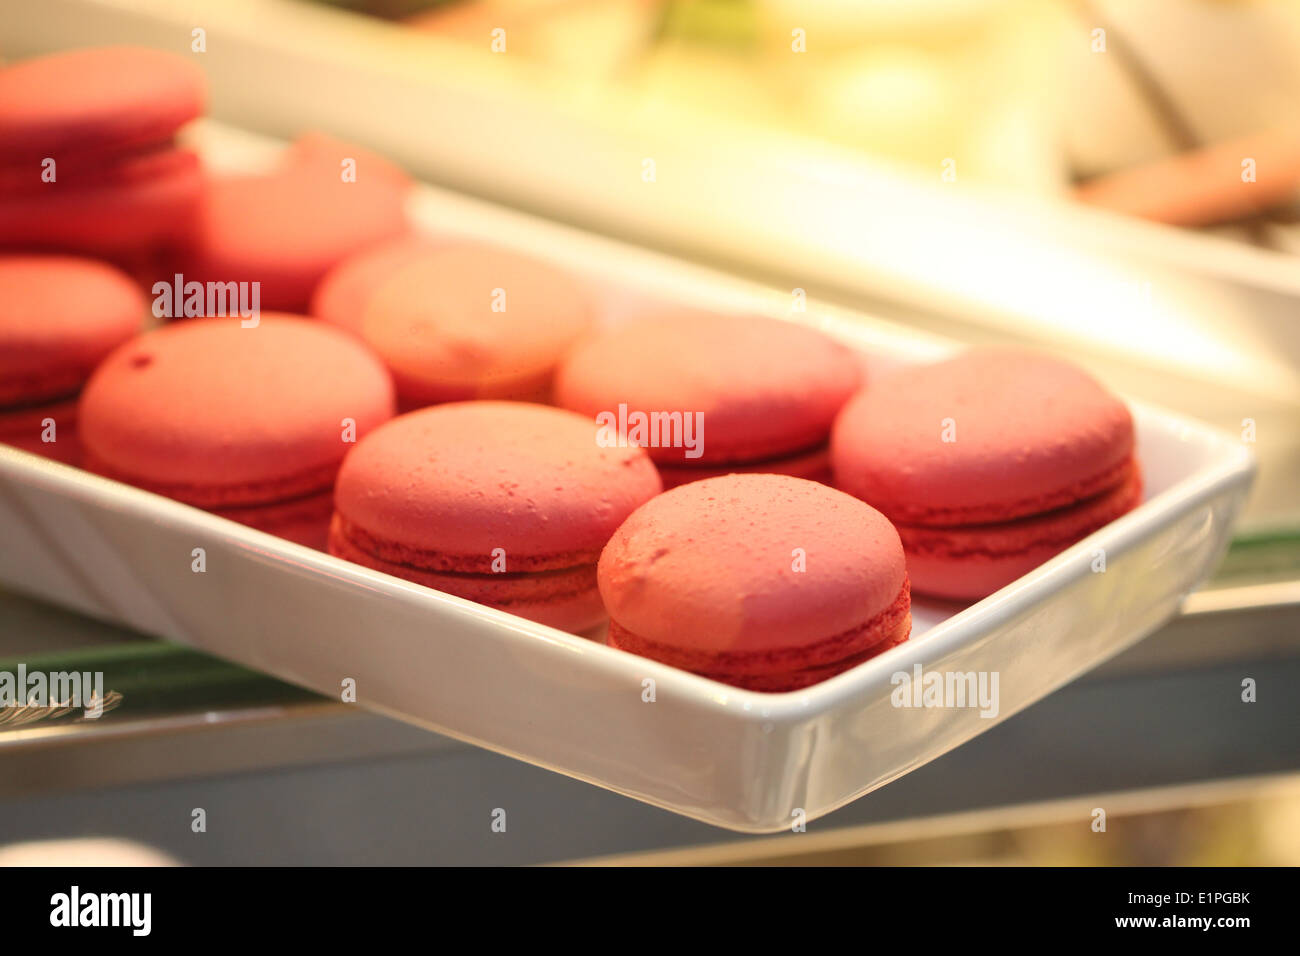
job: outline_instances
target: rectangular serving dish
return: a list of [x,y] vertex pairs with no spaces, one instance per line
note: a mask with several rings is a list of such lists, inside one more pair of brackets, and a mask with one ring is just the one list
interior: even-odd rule
[[[1253,478],[1254,460],[1244,445],[1194,422],[1137,405],[1138,449],[1147,484],[1144,504],[999,592],[971,606],[917,600],[911,641],[824,683],[785,695],[743,691],[331,557],[144,491],[0,446],[0,583],[80,611],[186,644],[337,698],[346,680],[354,680],[359,705],[718,826],[748,832],[772,832],[826,814],[958,746],[1134,643],[1164,622],[1215,566]],[[954,345],[887,323],[809,302],[805,312],[793,312],[790,295],[442,191],[420,186],[411,213],[423,227],[525,249],[589,277],[609,322],[670,302],[764,314],[815,325],[864,351],[869,374],[947,354]],[[978,708],[895,707],[892,676],[926,671],[998,674],[997,715],[984,717]],[[213,165],[245,169],[266,160],[275,144],[207,125],[193,137]],[[193,548],[206,551],[206,572],[193,571]],[[1098,549],[1105,551],[1105,571],[1096,571]],[[653,702],[644,691],[647,677],[655,681]]]

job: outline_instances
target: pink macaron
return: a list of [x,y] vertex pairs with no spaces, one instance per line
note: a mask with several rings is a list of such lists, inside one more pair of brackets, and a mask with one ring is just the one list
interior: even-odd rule
[[53,255],[0,255],[0,441],[73,464],[79,459],[76,422],[76,396],[97,364],[112,350],[140,332],[148,314],[145,298],[128,276],[106,263],[77,257]]
[[832,452],[836,485],[882,511],[897,524],[907,554],[909,574],[915,591],[952,599],[978,599],[997,590],[1139,504],[1143,492],[1132,417],[1126,404],[1073,364],[1025,348],[975,348],[947,361],[897,371],[860,393],[845,408],[834,426]]
[[362,314],[353,317],[364,340],[383,358],[392,371],[403,406],[411,408],[437,403],[473,399],[547,400],[556,366],[591,325],[594,310],[586,289],[577,278],[545,262],[498,247],[460,242],[445,244],[420,255],[399,248],[391,254],[403,260],[385,274],[366,298]]
[[310,314],[361,335],[370,300],[383,283],[405,267],[427,259],[441,245],[438,240],[425,234],[411,233],[378,244],[345,259],[330,270],[318,284],[313,292],[310,309]]
[[440,405],[402,415],[377,430],[350,452],[339,474],[329,552],[368,567],[575,633],[588,630],[605,618],[596,583],[596,561],[608,538],[626,517],[661,490],[660,478],[642,449],[599,447],[591,421],[560,409],[528,403],[478,401]]
[[817,480],[829,480],[827,440],[836,413],[861,384],[861,365],[852,351],[808,326],[760,317],[686,311],[615,326],[577,346],[556,375],[556,403],[604,423],[617,440],[646,445],[668,486],[733,472],[780,473]]
[[81,430],[88,466],[100,473],[314,547],[323,547],[331,513],[334,478],[345,455],[355,443],[394,414],[394,396],[390,377],[379,361],[352,336],[308,318],[263,313],[257,326],[246,328],[233,319],[202,319],[172,324],[119,347],[101,364],[85,388],[80,403]]
[[152,248],[185,237],[193,223],[201,187],[197,156],[171,142],[179,127],[202,114],[207,86],[198,66],[178,55],[138,47],[106,47],[68,51],[23,61],[0,71],[0,244],[85,251],[120,260],[133,260]]
[[727,683],[766,692],[794,690],[831,677],[906,640],[911,630],[909,585],[899,535],[884,516],[861,501],[822,484],[785,475],[739,474],[694,481],[671,490],[640,507],[614,534],[599,559],[598,586],[611,618],[609,645]]
[[100,153],[158,144],[170,139],[178,128],[201,113],[206,99],[206,82],[197,64],[178,55],[141,47],[115,46],[70,50],[21,61],[0,70],[0,163],[6,166],[40,161],[48,156]]
[[395,166],[362,150],[327,139],[311,139],[308,146],[289,147],[274,170],[267,173],[212,177],[196,216],[193,242],[178,254],[174,268],[188,281],[257,283],[262,308],[305,313],[317,284],[334,266],[350,256],[407,232],[409,226],[404,209],[411,182]]

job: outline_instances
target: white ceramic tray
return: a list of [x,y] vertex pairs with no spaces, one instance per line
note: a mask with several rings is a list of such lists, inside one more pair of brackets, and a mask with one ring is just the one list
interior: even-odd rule
[[[1137,407],[1138,443],[1147,489],[1143,505],[1001,591],[971,607],[916,601],[912,640],[840,676],[802,691],[774,696],[732,688],[300,547],[159,496],[0,446],[0,582],[89,614],[187,644],[334,697],[348,677],[355,680],[360,705],[719,826],[753,832],[775,831],[829,812],[956,747],[1137,641],[1175,613],[1182,598],[1207,576],[1221,554],[1255,470],[1245,446],[1202,426],[1149,408]],[[939,357],[952,346],[872,319],[809,304],[806,313],[791,314],[790,296],[449,194],[422,187],[412,210],[422,225],[532,250],[593,278],[611,322],[666,298],[811,322],[866,351],[869,371]],[[891,675],[924,671],[997,673],[999,696],[995,718],[970,708],[893,707]],[[213,163],[241,167],[265,160],[271,145],[208,126],[195,137]],[[206,573],[191,570],[195,547],[206,549]],[[645,679],[655,680],[655,701],[643,700]],[[1096,550],[1105,550],[1106,571],[1094,572]]]

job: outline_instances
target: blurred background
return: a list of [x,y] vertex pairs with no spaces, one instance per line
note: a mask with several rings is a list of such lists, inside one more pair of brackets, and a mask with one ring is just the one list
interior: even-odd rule
[[[0,724],[0,842],[75,836],[132,837],[185,862],[492,863],[626,857],[641,862],[1299,863],[1300,856],[1300,386],[1300,2],[1287,0],[67,0],[0,0],[0,56],[13,59],[61,48],[124,42],[189,53],[201,35],[214,123],[284,139],[318,128],[378,150],[438,186],[964,342],[1027,342],[1068,354],[1124,394],[1184,412],[1253,442],[1261,474],[1225,566],[1172,624],[1113,662],[942,759],[788,838],[745,840],[376,716],[360,714],[204,656],[0,592],[0,658],[103,670],[136,704],[93,725],[38,716]],[[493,843],[455,821],[509,800],[539,827]],[[228,823],[221,835],[195,836],[173,816],[201,804]],[[1114,807],[1108,835],[1090,831],[1094,807]],[[1256,704],[1239,701],[1244,677],[1261,687]]]

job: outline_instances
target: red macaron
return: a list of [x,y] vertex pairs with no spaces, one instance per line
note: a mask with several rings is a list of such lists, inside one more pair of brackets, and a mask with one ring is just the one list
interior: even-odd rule
[[197,155],[173,145],[173,136],[182,125],[202,114],[206,97],[205,79],[197,66],[182,57],[145,48],[107,47],[68,51],[23,61],[0,71],[0,243],[91,252],[111,258],[134,261],[156,247],[184,238],[192,227],[202,182]]
[[397,167],[365,151],[321,136],[289,147],[274,170],[263,174],[212,177],[196,215],[193,242],[179,252],[174,267],[187,281],[257,283],[262,308],[305,313],[317,284],[336,264],[365,249],[403,234],[409,227],[404,208],[411,183]]
[[879,509],[896,523],[907,553],[909,574],[915,591],[952,599],[978,599],[997,590],[1136,506],[1141,501],[1142,485],[1131,412],[1122,401],[1073,364],[1025,348],[974,348],[950,360],[894,372],[854,398],[840,414],[831,440],[836,485]]
[[827,438],[836,413],[861,384],[862,367],[851,350],[806,325],[760,317],[687,311],[615,326],[575,347],[556,375],[556,404],[599,419],[617,441],[645,445],[660,469],[666,487],[730,472],[778,473],[829,481]]
[[441,245],[422,255],[400,247],[390,252],[389,269],[376,283],[356,321],[363,339],[382,357],[392,370],[402,404],[407,408],[472,399],[547,400],[557,365],[593,322],[593,306],[580,280],[545,262],[498,247],[460,242]]
[[608,538],[630,513],[662,490],[655,468],[642,449],[598,447],[591,421],[559,409],[526,403],[478,401],[442,405],[402,415],[375,431],[349,454],[338,476],[329,552],[362,565],[575,633],[588,630],[605,618],[596,583],[596,561]]
[[394,413],[392,381],[380,362],[352,336],[310,319],[264,313],[256,326],[246,328],[233,319],[201,319],[168,325],[116,349],[98,368],[83,392],[80,405],[81,430],[88,466],[97,472],[305,544],[323,548],[331,512],[334,477],[348,449]]
[[77,257],[50,255],[0,255],[0,441],[73,464],[79,459],[76,425],[76,396],[98,363],[116,347],[140,332],[148,314],[145,297],[128,276],[106,263]]
[[598,586],[611,618],[609,645],[736,686],[763,691],[795,690],[831,677],[907,639],[911,629],[909,586],[899,535],[883,515],[857,499],[819,483],[784,475],[738,474],[692,482],[669,491],[639,508],[614,534],[598,561]]

